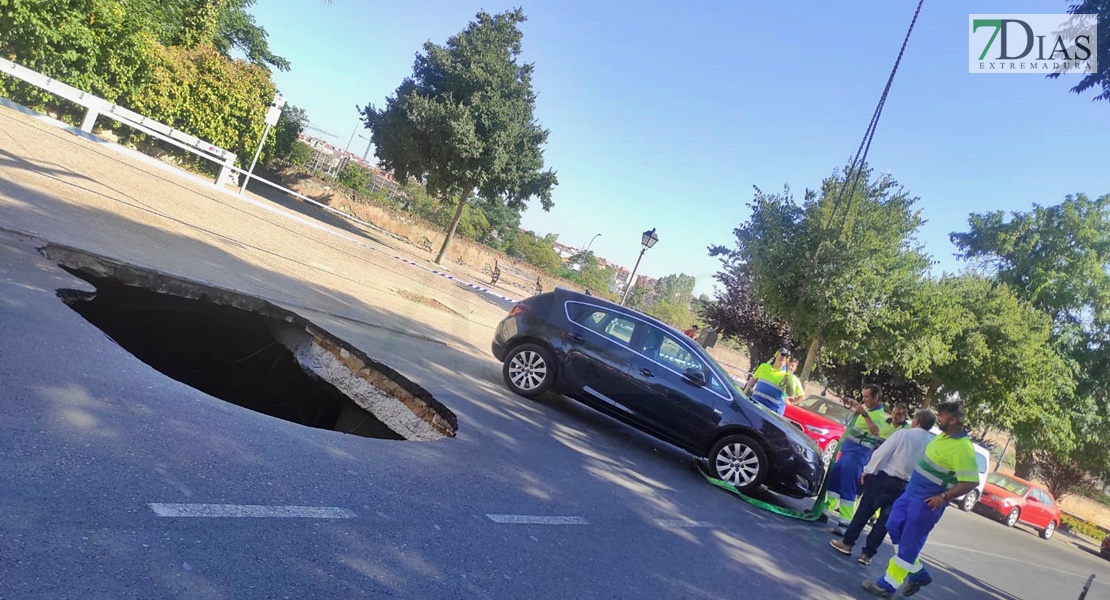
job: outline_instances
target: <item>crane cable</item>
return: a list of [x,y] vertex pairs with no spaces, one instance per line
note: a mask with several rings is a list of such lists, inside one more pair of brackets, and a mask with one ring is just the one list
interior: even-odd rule
[[[822,224],[814,251],[811,257],[811,273],[815,270],[830,230],[835,219],[840,215],[840,221],[837,231],[844,231],[850,211],[846,208],[842,209],[846,197],[850,198],[856,192],[875,132],[890,90],[925,0],[919,0],[912,19],[879,101],[855,155],[848,169],[832,208]],[[805,308],[805,295],[799,295],[796,313],[800,313]],[[824,327],[822,314],[819,329]],[[852,189],[845,194],[850,184]]]
[[[866,131],[853,160],[829,218],[831,220],[839,211],[845,196],[850,197],[855,193],[862,173],[862,167],[866,162],[870,147],[876,131],[878,123],[893,82],[903,57],[911,35],[920,14],[924,0],[919,0],[914,14],[884,89]],[[846,222],[848,212],[844,211],[841,221],[840,228],[842,230]],[[844,194],[850,180],[851,188],[849,192]]]
[[[896,74],[925,0],[919,1],[897,57],[877,106],[840,190],[828,219],[830,222],[836,215],[845,197],[845,192],[850,180],[852,186],[847,196],[854,194],[858,185],[863,165],[866,160],[883,109]],[[825,511],[825,505],[832,464],[826,465],[826,471],[813,506],[807,510],[799,510],[791,509],[757,499],[743,493],[730,483],[713,477],[704,463],[700,460],[694,460],[695,468],[710,482],[737,495],[748,503],[780,515],[808,521],[818,520]],[[816,263],[828,227],[824,228],[813,258]],[[841,231],[846,223],[847,210],[841,218]]]

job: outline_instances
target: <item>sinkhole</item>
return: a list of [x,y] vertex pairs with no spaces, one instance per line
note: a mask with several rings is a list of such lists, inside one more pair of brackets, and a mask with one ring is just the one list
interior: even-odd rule
[[420,386],[296,314],[258,298],[170,276],[62,246],[48,245],[41,252],[68,272],[94,286],[95,292],[60,289],[57,294],[66,304],[140,360],[173,379],[238,406],[301,425],[378,439],[427,441],[456,436],[457,417]]

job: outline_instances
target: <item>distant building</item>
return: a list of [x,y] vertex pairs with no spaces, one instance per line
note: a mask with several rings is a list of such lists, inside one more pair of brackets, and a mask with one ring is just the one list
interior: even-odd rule
[[556,241],[553,245],[554,250],[559,256],[564,261],[575,255],[579,254],[579,250]]
[[364,191],[370,194],[376,194],[383,191],[388,199],[398,201],[405,201],[405,195],[399,184],[391,175],[375,165],[368,162],[358,155],[333,146],[325,140],[302,134],[298,138],[314,149],[314,154],[307,166],[308,170],[335,178],[348,164],[354,163],[373,172],[373,178]]

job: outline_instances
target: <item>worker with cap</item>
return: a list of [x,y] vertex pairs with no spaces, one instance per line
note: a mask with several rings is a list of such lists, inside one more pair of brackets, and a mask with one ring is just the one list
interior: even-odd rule
[[933,580],[919,557],[929,534],[941,518],[948,502],[976,488],[979,482],[975,450],[965,428],[966,413],[962,402],[950,400],[938,405],[936,425],[942,431],[925,448],[924,455],[917,464],[905,490],[893,505],[887,525],[891,540],[897,549],[882,577],[863,582],[864,589],[878,596],[889,598],[901,587],[901,596],[912,596]]
[[794,380],[786,369],[786,363],[790,356],[790,350],[782,348],[772,360],[760,365],[749,379],[745,387],[745,393],[754,401],[781,415],[785,413],[785,400],[798,394],[794,386]]

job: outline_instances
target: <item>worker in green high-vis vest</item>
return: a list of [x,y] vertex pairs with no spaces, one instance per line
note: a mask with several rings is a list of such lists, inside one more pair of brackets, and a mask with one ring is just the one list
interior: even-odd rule
[[873,450],[881,444],[884,438],[883,431],[888,435],[894,431],[886,422],[886,415],[881,400],[881,387],[875,384],[867,384],[861,390],[863,401],[854,403],[853,409],[856,414],[847,427],[841,444],[840,455],[829,474],[827,514],[835,535],[843,535],[845,527],[852,521],[860,478]]

